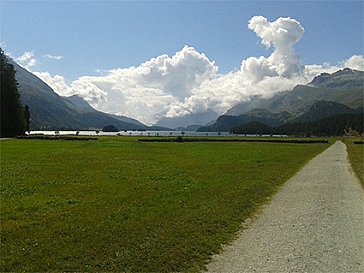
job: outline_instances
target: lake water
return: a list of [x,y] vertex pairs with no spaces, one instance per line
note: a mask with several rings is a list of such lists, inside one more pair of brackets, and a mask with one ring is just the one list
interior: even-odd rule
[[[231,134],[228,132],[207,132],[185,131],[130,131],[108,132],[103,132],[101,131],[98,133],[95,131],[30,131],[30,135],[42,134],[45,135],[76,135],[77,133],[81,136],[118,136],[116,135],[125,136],[176,136],[174,137],[181,136],[196,136],[194,137],[203,136],[225,136],[223,137],[230,136],[258,136],[256,135],[243,135]],[[281,135],[273,135],[276,137],[286,137]],[[262,135],[265,136],[270,136],[268,135]]]

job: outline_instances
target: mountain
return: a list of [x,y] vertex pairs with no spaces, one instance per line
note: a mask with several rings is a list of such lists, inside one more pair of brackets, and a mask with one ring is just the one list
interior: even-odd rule
[[226,112],[225,115],[239,115],[247,112],[255,108],[260,108],[265,109],[274,113],[278,113],[284,111],[286,111],[293,116],[298,117],[310,108],[315,102],[324,100],[336,102],[346,105],[352,108],[357,108],[362,107],[363,97],[363,88],[359,87],[354,87],[346,89],[334,89],[336,90],[318,88],[304,85],[298,85],[291,91],[284,91],[277,94],[270,98],[252,97],[249,101],[243,102],[233,107]]
[[276,94],[271,98],[263,98],[259,96],[254,96],[243,102],[236,105],[227,111],[224,115],[241,115],[255,108],[260,108],[265,109],[274,113],[285,111],[296,117],[300,116],[310,108],[315,102],[324,100],[328,101],[337,102],[348,106],[352,108],[358,108],[363,106],[363,96],[364,72],[348,69],[344,69],[332,74],[324,73],[316,77],[307,85],[297,85],[293,90],[280,92]]
[[287,123],[275,128],[271,128],[271,133],[276,134],[283,134],[301,136],[341,136],[346,134],[346,132],[350,132],[350,134],[363,134],[363,116],[364,118],[363,111],[359,113],[355,113],[349,114],[348,113],[336,115],[313,121],[304,123],[300,122],[291,123]]
[[359,87],[363,88],[364,84],[363,78],[364,76],[364,72],[350,69],[346,68],[336,72],[332,74],[327,73],[323,73],[313,79],[308,85],[314,87],[330,89],[339,89],[348,88]]
[[259,122],[265,124],[269,126],[277,126],[282,124],[286,122],[290,117],[289,112],[273,113],[264,109],[254,109],[246,113],[237,116],[227,115],[223,115],[218,118],[215,124],[208,126],[199,128],[198,131],[202,132],[205,131],[209,132],[210,131],[222,132],[230,131],[231,128],[236,127],[242,124],[254,122],[255,123]]
[[265,124],[258,121],[251,121],[253,122],[249,122],[230,129],[230,132],[234,134],[253,134],[258,135],[267,134],[271,134],[272,130],[273,129],[269,126]]
[[147,128],[148,127],[139,121],[135,119],[124,116],[115,115],[111,114],[109,114],[107,115],[120,121],[121,121],[133,124],[140,126],[145,127],[146,130]]
[[257,96],[250,97],[249,99],[233,107],[217,119],[216,123],[210,126],[200,128],[199,131],[228,131],[232,128],[251,122],[259,122],[272,127],[281,125],[287,123],[295,123],[311,122],[335,115],[346,114],[354,114],[363,109],[364,93],[363,82],[364,84],[364,72],[348,69],[343,69],[332,74],[324,73],[316,77],[307,85],[298,85],[290,91],[284,91],[276,94],[271,98],[264,98]]
[[277,127],[269,127],[268,125],[258,122],[249,122],[233,128],[230,131],[235,134],[276,134],[283,135],[281,134],[300,136],[341,136],[346,134],[353,135],[358,135],[363,133],[363,112],[355,113],[350,114],[346,113],[332,116],[310,122],[304,122],[287,123]]
[[314,103],[306,113],[297,118],[290,121],[290,123],[296,122],[300,122],[304,123],[311,122],[322,119],[337,115],[344,114],[354,114],[359,112],[358,110],[354,109],[351,108],[345,105],[339,103],[326,101],[320,101],[315,103]]
[[[75,105],[84,110],[90,112],[92,112],[97,111],[89,105],[84,99],[76,95],[72,95],[74,96],[66,97],[66,98],[72,102]],[[124,116],[115,115],[111,114],[107,114],[108,116],[123,122],[125,122],[137,125],[145,128],[146,130],[146,126],[138,120]]]
[[297,118],[288,121],[278,126],[271,126],[266,122],[252,121],[230,128],[230,132],[237,134],[282,134],[308,136],[308,135],[325,136],[334,136],[343,135],[347,130],[351,131],[355,130],[358,134],[363,132],[363,112],[362,108],[354,109],[340,103],[325,101],[319,101],[312,105],[306,113]]
[[30,126],[31,130],[60,130],[64,129],[71,130],[81,130],[100,129],[108,125],[114,125],[120,130],[132,130],[145,129],[148,127],[143,124],[135,122],[129,122],[129,118],[112,116],[98,111],[94,109],[85,101],[81,98],[76,96],[66,97],[62,97],[57,94],[44,82],[36,76],[12,61],[16,74],[16,78],[18,82],[18,87],[22,103],[29,106],[31,115]]
[[69,97],[63,97],[66,99],[72,103],[72,104],[85,111],[86,112],[93,112],[94,110],[85,100],[77,95],[73,95]]
[[217,113],[210,109],[209,109],[204,112],[200,113],[188,114],[184,116],[177,117],[171,118],[163,118],[155,124],[155,126],[159,126],[172,128],[175,129],[179,127],[183,127],[185,128],[192,125],[199,125],[201,126],[206,124],[217,119],[218,115]]
[[202,126],[200,125],[190,125],[186,127],[177,127],[176,130],[185,131],[196,131]]

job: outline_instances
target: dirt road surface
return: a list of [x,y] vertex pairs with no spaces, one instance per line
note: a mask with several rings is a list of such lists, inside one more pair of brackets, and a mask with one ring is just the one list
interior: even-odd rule
[[346,146],[341,142],[337,142],[325,151],[310,161],[302,170],[289,180],[256,217],[248,227],[242,230],[235,242],[225,247],[222,254],[214,256],[212,261],[208,266],[208,272],[315,272],[325,272],[336,273],[353,272],[357,273],[364,272],[364,191],[352,172],[347,157]]

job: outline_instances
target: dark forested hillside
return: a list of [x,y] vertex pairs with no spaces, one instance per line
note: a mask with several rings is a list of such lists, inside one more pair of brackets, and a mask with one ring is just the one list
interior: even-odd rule
[[254,122],[249,122],[236,127],[233,127],[230,131],[231,133],[238,134],[253,134],[257,135],[266,134],[271,134],[272,131],[272,127],[260,122],[258,122],[252,121]]
[[356,113],[354,114],[341,114],[310,122],[301,122],[289,123],[274,127],[270,127],[262,123],[256,122],[247,123],[240,126],[235,127],[231,129],[231,132],[235,134],[278,134],[283,135],[306,136],[339,136],[344,135],[346,131],[355,131],[361,134],[363,133],[363,113]]
[[323,119],[327,117],[343,114],[352,114],[357,113],[360,111],[356,109],[353,109],[343,104],[338,103],[334,102],[324,101],[320,101],[313,104],[308,111],[299,117],[290,121],[291,123],[294,122],[311,122],[317,120]]
[[272,133],[276,134],[299,135],[303,135],[307,136],[311,135],[320,136],[340,136],[345,134],[345,130],[349,130],[350,129],[362,134],[363,132],[363,113],[359,113],[355,114],[344,114],[333,116],[327,118],[306,123],[299,123],[285,124],[278,127],[272,129]]

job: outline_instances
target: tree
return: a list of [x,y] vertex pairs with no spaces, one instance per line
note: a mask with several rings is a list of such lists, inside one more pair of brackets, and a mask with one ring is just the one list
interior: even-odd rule
[[15,76],[15,72],[14,67],[8,60],[2,49],[0,47],[0,54],[1,86],[0,90],[1,96],[1,129],[0,133],[1,137],[13,137],[19,135],[23,135],[25,132],[25,120],[24,109],[20,101],[20,96],[18,90],[17,82]]
[[30,132],[30,114],[29,107],[30,106],[26,105],[24,107],[25,124],[25,130],[29,132]]
[[271,132],[271,128],[267,125],[258,121],[253,121],[241,125],[237,127],[233,127],[230,131],[233,133],[238,134],[257,134],[255,135],[270,134]]
[[117,132],[120,130],[113,125],[108,125],[106,126],[101,130],[104,132]]

